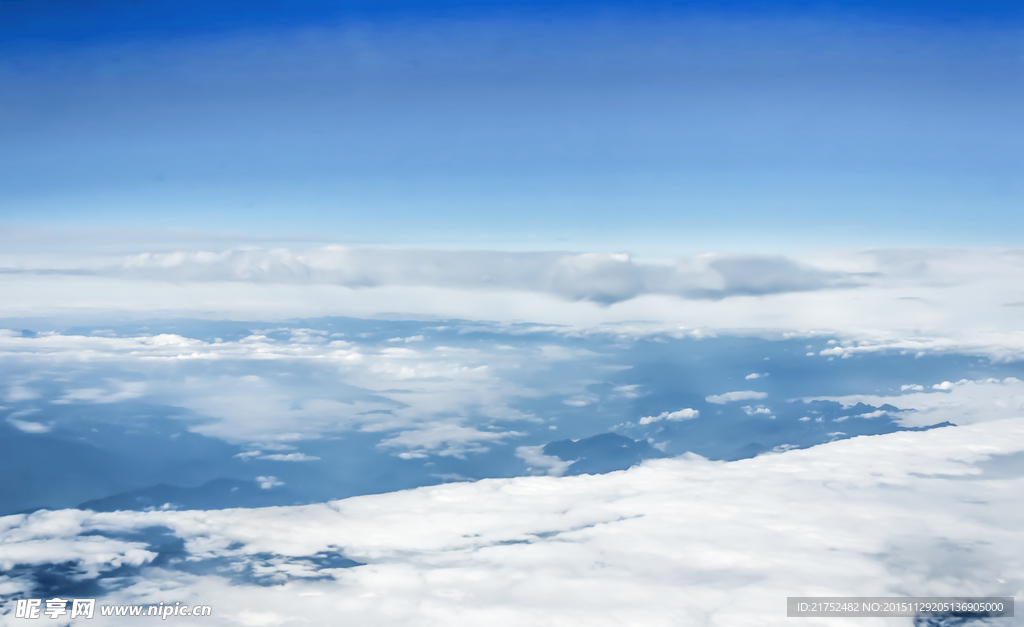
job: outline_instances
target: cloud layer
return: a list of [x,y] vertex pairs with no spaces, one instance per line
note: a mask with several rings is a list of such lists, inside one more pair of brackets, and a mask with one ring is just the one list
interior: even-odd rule
[[[293,625],[331,621],[383,625],[774,625],[784,620],[787,595],[1022,595],[1024,551],[1018,539],[1024,515],[1018,496],[1024,488],[1024,418],[959,427],[867,437],[729,463],[710,462],[696,456],[652,461],[623,473],[565,478],[533,477],[454,484],[300,507],[200,512],[97,513],[68,510],[0,518],[0,564],[8,573],[0,581],[5,595],[31,594],[31,570],[8,569],[70,560],[77,563],[81,581],[126,564],[141,569],[105,581],[107,602],[213,604],[218,625]],[[177,558],[156,562],[160,550],[142,539],[140,530],[164,528],[185,543]],[[310,568],[312,564],[338,553],[364,566]],[[808,625],[835,624],[823,619],[804,619]],[[204,572],[188,565],[223,565]],[[863,625],[884,625],[884,619],[865,619]]]
[[[22,411],[35,413],[52,405],[89,405],[114,403],[138,398],[187,409],[212,419],[192,427],[197,432],[239,443],[252,443],[254,450],[286,447],[295,440],[315,439],[326,433],[354,430],[392,434],[380,445],[412,458],[432,453],[457,456],[487,450],[487,444],[517,437],[517,431],[496,427],[495,422],[540,421],[538,417],[513,405],[515,398],[539,394],[509,376],[549,370],[559,358],[545,355],[545,346],[526,346],[499,351],[487,346],[447,346],[419,341],[399,346],[389,341],[352,341],[314,329],[285,329],[271,335],[253,334],[234,340],[206,341],[174,334],[111,337],[44,333],[31,337],[0,329],[0,364],[20,370],[22,381],[9,387],[7,397],[29,405],[48,384],[38,372],[57,369],[65,373],[55,397]],[[257,458],[281,461],[312,461],[315,457],[287,451],[262,452]],[[7,421],[24,432],[43,432],[50,427],[24,419],[17,411]]]
[[604,330],[636,336],[654,333],[699,334],[730,332],[776,336],[787,334],[833,334],[846,339],[823,356],[840,358],[853,353],[893,349],[910,352],[965,352],[1005,359],[1024,357],[1024,334],[1018,326],[1021,281],[1024,276],[1024,254],[1014,250],[923,250],[827,251],[795,257],[710,254],[671,260],[651,260],[610,253],[521,253],[330,247],[302,251],[233,249],[217,252],[146,252],[125,256],[0,255],[0,288],[8,296],[0,305],[0,317],[57,317],[161,316],[277,320],[301,317],[334,316],[481,320],[565,325],[581,331]]
[[585,300],[607,305],[647,294],[665,294],[694,299],[719,299],[737,295],[759,295],[860,285],[859,279],[850,274],[822,269],[781,256],[708,254],[671,262],[640,261],[625,254],[603,253],[452,251],[405,249],[356,248],[334,245],[305,251],[245,249],[210,252],[139,253],[118,259],[66,260],[61,267],[40,267],[38,261],[11,259],[12,266],[1,270],[9,274],[104,276],[124,279],[178,282],[243,282],[281,284],[323,284],[359,288],[387,286],[422,286],[463,289],[498,289],[549,293],[568,300]]
[[[805,401],[823,400],[836,401],[848,407],[859,403],[877,406],[889,404],[908,411],[899,413],[898,419],[901,424],[911,427],[918,427],[947,421],[956,424],[971,424],[979,422],[1004,419],[1024,415],[1024,382],[1014,377],[1008,377],[1001,380],[994,378],[976,381],[965,379],[954,382],[946,381],[932,385],[930,391],[924,391],[922,386],[915,384],[904,385],[902,395],[853,395],[829,397],[808,397]],[[865,413],[864,417],[876,417],[886,412],[874,412],[873,416]]]

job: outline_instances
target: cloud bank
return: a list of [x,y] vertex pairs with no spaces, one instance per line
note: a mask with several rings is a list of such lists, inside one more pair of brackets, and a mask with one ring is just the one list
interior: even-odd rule
[[[442,251],[329,246],[305,251],[238,249],[215,252],[144,252],[126,256],[0,254],[0,290],[9,297],[0,302],[0,318],[52,317],[105,319],[112,315],[278,320],[323,316],[482,320],[567,326],[582,332],[601,331],[630,335],[742,333],[766,336],[832,334],[844,340],[819,355],[838,359],[863,352],[896,350],[913,353],[961,352],[1015,360],[1024,356],[1024,331],[1019,330],[1019,287],[1024,277],[1024,253],[1018,250],[973,249],[826,251],[794,257],[706,254],[672,260],[655,260],[610,253]],[[416,339],[401,337],[396,345],[413,346]]]
[[782,256],[707,254],[670,262],[642,261],[625,254],[603,253],[452,251],[405,249],[357,248],[334,245],[306,251],[245,249],[210,252],[141,253],[117,259],[67,260],[59,267],[40,267],[40,260],[9,259],[10,266],[0,269],[5,274],[96,276],[134,280],[178,282],[243,282],[277,284],[322,284],[358,288],[389,286],[519,290],[552,294],[570,301],[584,300],[606,305],[648,294],[664,294],[693,299],[719,299],[739,295],[759,295],[857,286],[861,283],[854,274],[826,270]]
[[[578,477],[528,477],[453,484],[314,505],[246,510],[94,513],[69,509],[0,518],[0,564],[6,572],[0,584],[7,595],[32,592],[31,567],[73,561],[83,582],[123,566],[120,576],[99,580],[108,592],[104,602],[215,604],[216,620],[222,625],[293,625],[333,621],[386,625],[775,625],[785,620],[785,597],[803,595],[1022,595],[1024,550],[1018,538],[1024,515],[1018,496],[1024,488],[1024,419],[1017,418],[957,427],[865,437],[727,463],[694,457],[649,461],[629,471]],[[178,554],[146,543],[141,531],[164,528],[183,543]],[[362,566],[315,568],[330,555],[342,555]],[[835,624],[825,619],[802,619],[810,626]],[[863,625],[884,625],[885,619],[863,619]]]
[[[919,385],[904,385],[901,395],[857,395],[809,397],[804,401],[825,400],[838,402],[848,407],[861,403],[877,406],[889,404],[905,410],[898,414],[898,421],[905,426],[918,427],[947,421],[956,424],[967,424],[1016,417],[1024,415],[1024,382],[1014,377],[1001,379],[991,378],[977,381],[965,379],[955,382],[946,381],[932,385],[927,392]],[[876,417],[886,413],[879,411],[862,417]]]

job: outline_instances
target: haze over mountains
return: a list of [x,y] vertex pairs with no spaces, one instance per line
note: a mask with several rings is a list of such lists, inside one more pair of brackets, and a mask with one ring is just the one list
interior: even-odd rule
[[[568,475],[622,470],[645,460],[691,452],[713,460],[734,460],[851,437],[974,420],[964,413],[921,414],[924,401],[957,393],[947,381],[988,380],[990,389],[1018,389],[1019,362],[1002,363],[960,355],[919,356],[871,352],[835,359],[835,340],[819,337],[778,340],[723,336],[698,339],[661,334],[633,337],[604,333],[581,335],[570,329],[521,327],[453,321],[421,322],[331,318],[269,324],[193,320],[149,321],[112,328],[73,327],[57,330],[7,332],[1,340],[8,381],[4,405],[2,471],[20,479],[3,485],[3,513],[80,506],[95,509],[216,508],[307,503],[447,482],[536,474]],[[851,400],[868,391],[876,398]]]

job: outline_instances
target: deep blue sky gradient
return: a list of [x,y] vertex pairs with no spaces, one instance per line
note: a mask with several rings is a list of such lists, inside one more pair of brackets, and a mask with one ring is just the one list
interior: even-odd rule
[[81,228],[191,229],[262,237],[421,245],[598,248],[685,252],[711,248],[784,250],[835,246],[1014,244],[1024,222],[1024,122],[1024,10],[1019,3],[915,2],[498,3],[58,2],[0,2],[0,226]]
[[865,19],[913,24],[958,25],[974,21],[1005,25],[1024,20],[1024,6],[1014,1],[917,0],[831,1],[812,0],[798,1],[712,0],[686,2],[623,0],[560,1],[542,0],[508,2],[493,0],[402,1],[240,0],[214,2],[195,0],[153,0],[145,3],[137,0],[6,0],[0,4],[0,31],[4,44],[31,42],[74,45],[113,39],[143,38],[152,40],[180,36],[230,33],[248,29],[274,30],[350,20],[381,22],[527,17],[542,18],[612,14],[637,16],[650,15],[714,15],[739,19],[758,17],[812,17],[822,19]]

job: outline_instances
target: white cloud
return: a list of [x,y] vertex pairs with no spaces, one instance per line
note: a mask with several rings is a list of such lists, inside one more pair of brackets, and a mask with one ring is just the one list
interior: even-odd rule
[[24,421],[8,417],[7,422],[24,433],[48,433],[52,428],[52,426],[36,422]]
[[[547,347],[525,345],[503,350],[426,346],[417,341],[397,347],[389,343],[356,344],[317,333],[290,330],[290,339],[277,340],[260,332],[232,341],[205,341],[172,334],[113,337],[41,333],[31,338],[0,330],[0,359],[26,372],[59,369],[71,375],[118,371],[145,379],[144,383],[109,378],[80,385],[75,378],[62,377],[53,383],[63,388],[53,402],[66,405],[76,403],[113,403],[137,398],[174,407],[183,407],[206,419],[191,426],[195,432],[266,450],[288,440],[317,438],[326,433],[356,430],[406,434],[390,440],[392,444],[415,440],[408,434],[420,431],[440,414],[459,424],[482,420],[537,421],[536,416],[513,407],[515,400],[540,394],[517,380],[550,370]],[[466,444],[467,431],[449,430],[455,439],[450,447],[438,442],[416,451],[442,450],[455,455],[487,449],[479,444],[497,437],[488,431],[476,436],[478,444]],[[579,350],[576,359],[593,354]]]
[[638,398],[642,394],[638,391],[642,386],[639,384],[632,384],[630,385],[622,385],[614,387],[614,392],[618,395],[624,398],[630,398],[628,399]]
[[[628,471],[580,477],[525,477],[443,485],[306,506],[254,509],[99,513],[69,510],[0,517],[0,567],[81,560],[108,571],[115,562],[144,564],[156,557],[138,543],[116,540],[119,533],[164,525],[182,539],[193,558],[260,561],[263,572],[288,585],[258,585],[213,574],[196,575],[152,567],[112,588],[103,603],[214,603],[219,617],[284,617],[301,624],[357,623],[381,626],[477,624],[516,627],[529,624],[644,625],[775,625],[787,596],[1022,595],[1024,546],[1018,541],[1024,518],[1018,495],[1024,487],[1024,418],[959,427],[847,439],[808,449],[785,451],[730,463],[712,462],[696,456],[650,461]],[[336,550],[366,566],[318,571],[326,579],[310,579],[309,557]],[[116,624],[96,617],[99,627]]]
[[[309,251],[232,250],[215,253],[143,253],[128,259],[71,259],[57,265],[29,256],[9,259],[7,265],[17,270],[0,274],[0,317],[80,315],[84,311],[134,316],[173,315],[269,320],[334,315],[368,318],[384,314],[568,325],[572,328],[636,334],[671,333],[695,337],[720,332],[740,332],[771,336],[789,332],[812,335],[837,335],[846,339],[818,354],[843,357],[878,351],[900,351],[913,354],[961,352],[1006,359],[1024,358],[1024,333],[1005,295],[1016,293],[1024,275],[1024,253],[1004,250],[914,250],[826,251],[791,259],[703,255],[672,261],[641,260],[606,253],[483,253],[328,247]],[[679,298],[691,299],[680,308]]]
[[146,382],[132,382],[110,381],[111,386],[118,389],[112,391],[98,388],[72,389],[65,392],[61,398],[50,402],[57,404],[66,404],[78,402],[85,402],[101,404],[113,403],[138,398],[144,395],[147,387]]
[[977,381],[963,380],[953,383],[948,381],[933,385],[929,391],[918,391],[887,396],[879,395],[852,395],[832,397],[810,397],[802,400],[828,400],[838,402],[847,407],[862,403],[876,407],[887,404],[906,410],[896,415],[896,419],[900,424],[910,427],[925,426],[947,421],[960,425],[1024,416],[1024,381],[1011,377],[1000,380],[992,378]]
[[908,391],[923,391],[924,389],[922,385],[916,384],[907,384],[901,386],[900,390],[903,392]]
[[257,458],[262,459],[276,461],[296,462],[315,461],[319,460],[319,457],[307,455],[303,453],[294,453],[282,454],[278,453],[274,454],[262,455]]
[[387,342],[392,343],[397,343],[401,342],[403,343],[420,342],[424,341],[424,335],[414,335],[416,336],[404,337],[397,337],[387,340]]
[[255,479],[260,485],[261,489],[272,489],[272,488],[284,485],[284,483],[273,476],[259,476]]
[[639,425],[645,425],[664,420],[674,421],[687,420],[699,417],[699,411],[689,408],[685,408],[671,412],[663,412],[656,416],[650,416],[642,417],[639,421]]
[[770,374],[766,372],[764,373],[753,373],[746,375],[745,379],[749,380],[761,378],[770,376],[768,375]]
[[642,294],[660,293],[700,299],[715,299],[738,295],[752,295],[853,286],[860,281],[842,272],[817,268],[797,260],[779,256],[706,254],[676,261],[640,261],[620,253],[449,251],[387,248],[355,248],[333,245],[305,251],[244,249],[193,252],[141,253],[125,257],[69,259],[58,267],[44,267],[53,259],[23,257],[16,275],[41,276],[91,276],[139,281],[327,285],[367,288],[383,286],[424,286],[466,289],[508,289],[550,293],[569,300],[584,300],[607,304],[630,299]]
[[750,416],[757,415],[769,415],[772,413],[770,409],[762,405],[755,406],[757,407],[746,406],[742,407],[742,409],[746,415]]
[[255,627],[264,627],[278,625],[283,625],[293,621],[290,614],[283,614],[272,612],[257,612],[244,610],[237,616],[237,621],[243,625]]
[[537,474],[545,473],[551,476],[562,476],[568,467],[572,465],[573,461],[564,461],[555,456],[548,456],[543,453],[543,446],[521,446],[516,448],[516,456],[524,460],[528,467],[528,471]]
[[32,390],[20,385],[15,385],[8,388],[8,392],[4,399],[8,402],[17,402],[37,399],[41,396],[39,392]]
[[730,392],[719,395],[712,395],[705,398],[706,402],[717,404],[724,404],[728,402],[747,400],[759,400],[768,397],[767,393],[747,390],[748,391],[738,391]]
[[573,399],[568,399],[561,402],[566,405],[574,407],[584,407],[590,404],[592,401],[586,398],[575,398]]
[[597,353],[581,348],[572,347],[561,345],[544,345],[539,348],[541,358],[547,361],[552,361],[556,362],[569,361],[595,357]]
[[451,422],[435,421],[421,425],[418,429],[401,432],[380,442],[379,447],[405,449],[404,458],[424,458],[428,453],[446,456],[462,457],[468,453],[480,453],[489,450],[485,443],[490,442],[502,442],[506,439],[525,435],[514,431],[484,431]]
[[57,519],[53,521],[61,525],[49,533],[35,535],[30,539],[18,539],[0,544],[0,568],[7,571],[20,564],[61,563],[68,561],[77,562],[84,575],[96,576],[103,566],[116,568],[122,565],[139,565],[152,560],[157,554],[146,550],[146,544],[122,541],[98,536],[74,537],[62,537],[60,533],[72,530],[76,521]]

